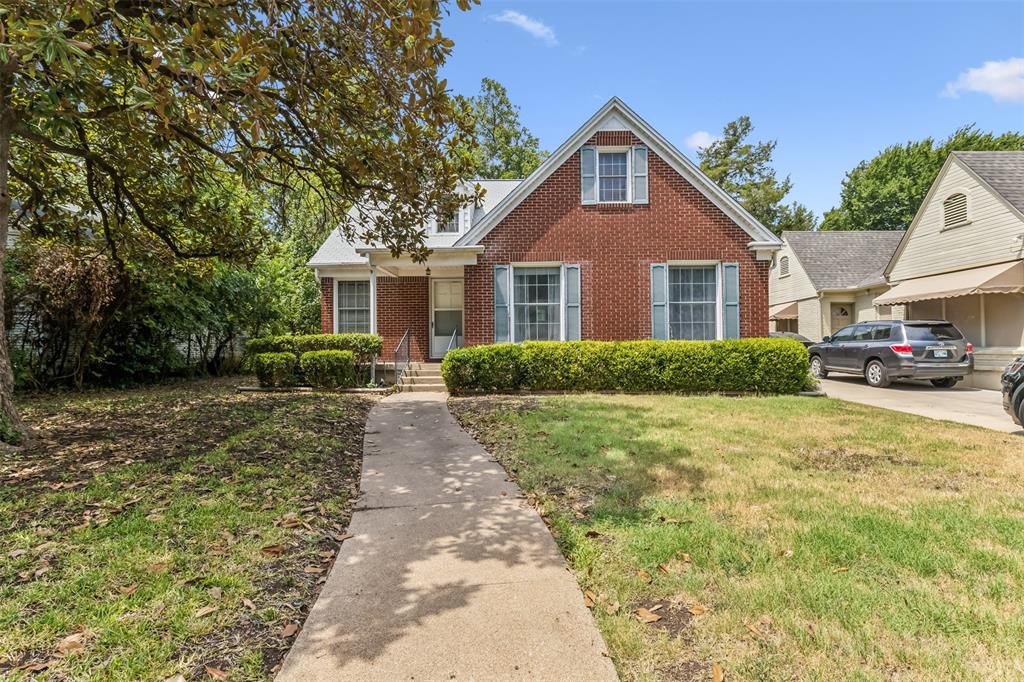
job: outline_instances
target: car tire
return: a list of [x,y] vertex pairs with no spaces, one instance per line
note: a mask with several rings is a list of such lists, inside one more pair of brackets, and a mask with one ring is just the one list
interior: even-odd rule
[[931,383],[934,387],[947,389],[952,388],[959,382],[959,378],[953,377],[949,377],[945,378],[937,379],[932,379]]
[[812,355],[810,358],[810,371],[816,378],[823,379],[828,377],[828,372],[820,356],[816,355]]
[[1024,426],[1024,398],[1017,404],[1017,413],[1020,425]]
[[891,382],[884,364],[878,360],[871,360],[866,366],[864,372],[865,379],[870,386],[877,388],[885,388],[889,386]]

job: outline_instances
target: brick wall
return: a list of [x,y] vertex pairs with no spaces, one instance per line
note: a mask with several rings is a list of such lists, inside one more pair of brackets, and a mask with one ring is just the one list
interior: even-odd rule
[[[586,339],[621,340],[650,338],[650,264],[670,260],[712,260],[740,263],[741,336],[747,337],[768,335],[768,261],[756,261],[746,245],[752,238],[653,152],[649,151],[649,205],[581,205],[579,153],[572,156],[523,201],[480,242],[486,247],[477,265],[465,267],[465,320],[467,345],[493,342],[493,264],[514,262],[557,261],[580,264],[582,281],[582,337]],[[588,143],[599,145],[626,145],[640,142],[630,132],[598,132]]]
[[321,293],[321,333],[328,334],[334,332],[333,320],[334,312],[334,303],[333,299],[334,289],[334,278],[324,277],[320,279]]
[[384,361],[393,361],[393,353],[406,330],[410,329],[412,334],[411,359],[421,361],[428,359],[429,353],[429,281],[427,277],[377,277],[377,332],[383,338]]

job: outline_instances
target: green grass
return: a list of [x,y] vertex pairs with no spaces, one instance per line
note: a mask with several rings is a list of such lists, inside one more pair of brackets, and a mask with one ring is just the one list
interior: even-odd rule
[[[235,394],[234,381],[185,382],[156,388],[31,397],[23,406],[26,421],[37,429],[37,440],[23,451],[6,454],[0,472],[0,673],[17,679],[33,675],[58,679],[163,679],[170,676],[207,677],[206,666],[229,671],[232,679],[266,679],[292,641],[279,635],[286,623],[302,622],[338,545],[330,536],[342,532],[349,517],[349,495],[358,479],[362,431],[368,402],[347,395]],[[57,651],[61,640],[79,632],[85,647],[63,656]],[[282,544],[281,554],[272,557],[261,548]],[[42,672],[25,666],[48,665]]]
[[[453,411],[538,500],[581,585],[597,602],[593,610],[623,680],[708,678],[711,663],[718,661],[730,679],[880,680],[1013,679],[1024,677],[1024,443],[1020,437],[825,399],[646,396],[574,396],[534,399],[484,398],[452,400]],[[643,625],[635,616],[635,609],[661,604],[662,621]]]

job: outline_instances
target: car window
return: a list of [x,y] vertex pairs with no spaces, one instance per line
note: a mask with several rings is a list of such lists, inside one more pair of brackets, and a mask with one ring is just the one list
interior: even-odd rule
[[913,324],[905,324],[905,328],[908,341],[925,341],[958,340],[964,337],[957,328],[951,324],[945,324],[925,324],[921,325]]
[[837,331],[832,337],[832,342],[844,341],[848,341],[852,338],[855,327],[853,326],[848,326]]
[[885,341],[890,340],[892,331],[892,325],[875,325],[872,330],[872,341]]
[[853,336],[853,340],[858,341],[870,341],[872,338],[872,334],[873,326],[869,325],[861,325],[856,327]]

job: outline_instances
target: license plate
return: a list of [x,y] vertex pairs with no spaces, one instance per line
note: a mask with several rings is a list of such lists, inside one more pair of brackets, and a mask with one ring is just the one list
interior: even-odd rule
[[947,358],[948,356],[948,351],[946,350],[934,350],[933,352],[933,356],[937,358]]

